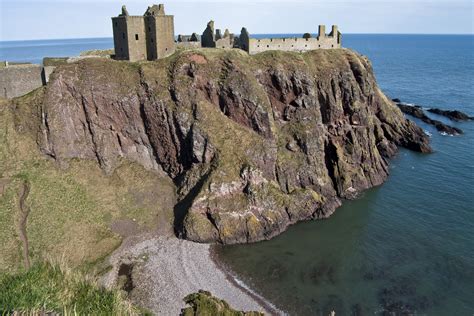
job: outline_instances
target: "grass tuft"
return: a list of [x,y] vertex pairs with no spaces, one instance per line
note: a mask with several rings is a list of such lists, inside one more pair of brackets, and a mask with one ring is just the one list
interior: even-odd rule
[[0,315],[17,313],[29,315],[38,315],[46,313],[60,313],[66,315],[72,314],[77,315],[140,315],[140,311],[129,303],[125,298],[123,292],[117,289],[109,290],[99,286],[96,280],[78,271],[68,268],[64,262],[55,262],[48,261],[41,263],[37,263],[28,270],[12,274],[5,273],[0,275]]

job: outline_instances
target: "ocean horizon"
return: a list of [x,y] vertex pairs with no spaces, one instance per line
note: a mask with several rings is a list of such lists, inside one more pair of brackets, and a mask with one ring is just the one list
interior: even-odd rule
[[[113,49],[113,37],[86,37],[84,38],[44,39],[24,40],[16,40],[0,41],[0,61],[19,62],[24,62],[37,64],[41,64],[44,57],[69,57],[78,56],[81,52],[89,50],[97,49],[101,50],[106,49]],[[346,42],[352,38],[369,36],[373,38],[382,37],[397,37],[401,36],[412,37],[470,37],[474,39],[474,34],[433,34],[373,33],[349,33],[344,35],[344,47],[351,48]],[[260,34],[251,34],[251,38],[263,38],[302,37],[303,33],[295,33],[279,34],[264,33]],[[315,32],[312,36],[318,36]]]

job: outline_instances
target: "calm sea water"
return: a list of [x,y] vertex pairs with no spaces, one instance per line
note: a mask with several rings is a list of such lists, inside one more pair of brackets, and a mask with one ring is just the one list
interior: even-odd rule
[[[346,202],[329,220],[300,223],[273,240],[250,245],[228,246],[219,249],[219,256],[233,273],[283,310],[293,315],[328,315],[329,311],[335,310],[337,315],[380,315],[386,305],[416,312],[417,315],[474,315],[474,122],[454,123],[440,117],[436,118],[465,130],[465,135],[457,137],[442,136],[431,127],[419,122],[421,126],[432,134],[433,154],[423,155],[404,150],[392,161],[390,178],[383,186],[366,191],[358,200]],[[420,105],[462,110],[474,116],[474,36],[379,35],[344,35],[343,42],[345,47],[353,48],[371,59],[379,84],[387,95]],[[112,48],[112,38],[11,42],[0,42],[0,60],[39,62],[46,56],[74,56],[85,50]]]
[[113,38],[86,38],[84,39],[72,39],[50,40],[9,41],[0,41],[0,61],[5,60],[12,62],[27,62],[41,64],[44,57],[61,57],[78,56],[82,51],[97,49],[108,49],[113,48]]
[[[384,306],[389,305],[414,312],[418,315],[474,315],[474,122],[456,123],[437,117],[436,118],[465,130],[465,135],[457,137],[443,136],[426,124],[420,123],[423,128],[432,133],[433,154],[423,155],[402,149],[391,165],[391,176],[383,186],[369,190],[358,200],[345,202],[329,220],[298,223],[276,239],[255,244],[223,247],[219,253],[226,265],[240,278],[282,309],[293,315],[327,315],[334,309],[337,315],[382,315]],[[352,48],[371,58],[379,84],[387,95],[420,105],[462,110],[474,116],[474,36],[349,35],[344,37],[344,46]]]

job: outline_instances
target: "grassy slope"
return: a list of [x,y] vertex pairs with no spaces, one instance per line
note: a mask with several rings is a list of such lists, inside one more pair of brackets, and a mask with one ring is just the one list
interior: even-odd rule
[[[23,182],[27,181],[32,188],[26,202],[30,209],[26,229],[29,242],[30,259],[34,262],[41,262],[47,256],[58,258],[64,257],[72,267],[98,262],[121,244],[121,237],[109,228],[114,221],[126,219],[135,220],[144,229],[156,229],[158,223],[171,223],[174,191],[174,186],[169,180],[146,171],[142,167],[125,162],[110,176],[105,176],[94,161],[70,161],[68,167],[60,169],[53,161],[47,159],[38,151],[37,146],[26,127],[19,133],[15,128],[13,122],[14,118],[7,103],[4,99],[0,104],[0,222],[2,226],[0,233],[0,271],[14,271],[22,266],[22,244],[19,238],[19,190]],[[40,89],[16,101],[18,105],[17,110],[26,115],[37,94],[42,94]],[[163,203],[162,195],[168,197]],[[5,189],[1,190],[2,184],[6,184]]]
[[28,270],[12,275],[4,274],[0,276],[0,314],[9,314],[15,312],[25,312],[29,315],[43,314],[41,312],[56,312],[66,315],[70,314],[89,315],[138,315],[140,311],[128,303],[120,290],[107,290],[98,286],[95,280],[79,272],[66,268],[64,264],[37,263]]

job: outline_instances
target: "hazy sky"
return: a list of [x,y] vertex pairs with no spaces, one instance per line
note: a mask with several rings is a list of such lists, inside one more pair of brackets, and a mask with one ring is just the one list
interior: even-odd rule
[[[216,28],[229,28],[232,32],[239,33],[242,26],[246,26],[251,33],[292,33],[317,32],[317,24],[338,24],[342,33],[422,33],[439,34],[454,33],[473,34],[473,0],[322,0],[318,1],[304,0],[239,0],[205,1],[189,0],[154,1],[165,2],[166,13],[175,15],[175,34],[185,34],[195,32],[201,33],[210,19],[216,20]],[[0,0],[0,40],[13,40],[94,37],[112,37],[112,29],[110,17],[118,15],[122,4],[126,4],[130,15],[142,15],[152,0],[124,0],[120,1],[104,0]]]

